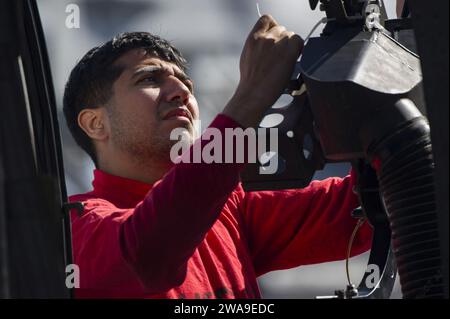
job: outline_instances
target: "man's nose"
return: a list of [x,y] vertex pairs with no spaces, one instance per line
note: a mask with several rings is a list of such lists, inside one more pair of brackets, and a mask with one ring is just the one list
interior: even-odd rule
[[169,77],[167,80],[167,88],[168,92],[167,99],[169,102],[176,101],[178,100],[184,104],[186,104],[189,102],[189,98],[191,94],[191,93],[187,86],[179,79],[175,77]]

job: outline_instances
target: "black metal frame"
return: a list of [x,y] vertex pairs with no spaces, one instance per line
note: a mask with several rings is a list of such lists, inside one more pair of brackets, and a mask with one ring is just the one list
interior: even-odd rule
[[71,292],[65,285],[65,266],[72,261],[70,226],[68,215],[64,215],[63,204],[67,199],[55,100],[45,43],[36,2],[32,0],[0,1],[0,91],[2,112],[0,132],[1,195],[0,210],[1,230],[0,263],[2,278],[0,282],[0,296],[8,298],[59,298],[70,297]]

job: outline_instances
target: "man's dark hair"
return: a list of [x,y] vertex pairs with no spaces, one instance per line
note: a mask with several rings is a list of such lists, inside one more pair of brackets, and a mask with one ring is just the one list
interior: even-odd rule
[[186,61],[178,50],[167,41],[159,37],[146,32],[131,32],[120,34],[102,45],[94,48],[87,52],[84,56],[77,64],[72,71],[66,84],[63,99],[63,109],[67,124],[72,135],[79,146],[87,152],[97,166],[97,157],[93,143],[89,136],[79,127],[77,118],[79,113],[86,108],[96,108],[108,102],[112,95],[113,91],[113,84],[123,71],[123,66],[113,65],[116,60],[129,51],[138,48],[144,48],[149,54],[154,55],[164,60],[175,64],[184,71],[186,70]]

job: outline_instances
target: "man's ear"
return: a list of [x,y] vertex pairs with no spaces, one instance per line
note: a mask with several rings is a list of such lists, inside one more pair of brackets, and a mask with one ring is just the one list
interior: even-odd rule
[[109,125],[107,113],[105,107],[101,107],[93,109],[83,109],[78,115],[78,124],[81,128],[91,139],[99,141],[106,140],[109,136]]

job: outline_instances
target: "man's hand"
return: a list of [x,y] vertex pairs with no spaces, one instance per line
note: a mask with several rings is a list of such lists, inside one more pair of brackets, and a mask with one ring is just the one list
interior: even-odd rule
[[269,15],[264,15],[257,22],[248,37],[241,55],[240,66],[240,81],[235,93],[223,111],[224,114],[229,116],[245,127],[255,127],[261,120],[263,115],[268,108],[273,105],[286,88],[292,74],[294,67],[303,47],[303,41],[300,36],[286,30],[286,28],[280,25]]

